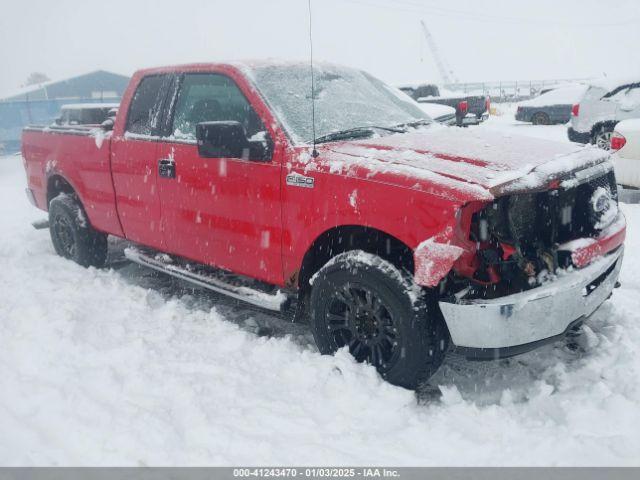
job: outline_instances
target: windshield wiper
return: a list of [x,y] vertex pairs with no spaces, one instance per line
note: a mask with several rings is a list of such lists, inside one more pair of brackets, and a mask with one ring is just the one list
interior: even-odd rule
[[375,130],[379,130],[388,131],[396,133],[405,133],[405,130],[398,127],[386,127],[369,125],[371,126],[364,126],[341,130],[321,136],[315,139],[316,143],[339,140],[343,139],[365,137],[373,134]]
[[431,125],[433,122],[433,120],[424,119],[420,119],[412,122],[409,122],[396,125],[392,128],[402,129],[400,128],[405,128],[405,133],[406,131],[406,127],[414,128],[423,125]]

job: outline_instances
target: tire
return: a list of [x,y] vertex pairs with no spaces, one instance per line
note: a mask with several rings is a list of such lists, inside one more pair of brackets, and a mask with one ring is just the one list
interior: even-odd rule
[[551,123],[549,116],[546,113],[542,112],[538,112],[533,115],[532,120],[532,124],[535,125],[550,125]]
[[78,201],[72,195],[62,194],[53,199],[49,205],[49,223],[51,239],[55,250],[58,255],[72,260],[85,267],[93,266],[98,267],[104,266],[107,256],[108,248],[106,235],[93,229],[87,220],[86,215]]
[[384,379],[395,385],[411,389],[415,389],[421,381],[429,378],[440,367],[448,346],[448,333],[438,309],[429,307],[428,299],[409,274],[399,270],[390,263],[374,255],[359,251],[351,251],[336,256],[315,275],[310,298],[311,327],[317,347],[322,354],[332,354],[346,345],[357,361],[373,364]]
[[614,126],[602,126],[597,129],[593,135],[591,143],[602,149],[608,151],[610,150],[611,138],[613,132]]

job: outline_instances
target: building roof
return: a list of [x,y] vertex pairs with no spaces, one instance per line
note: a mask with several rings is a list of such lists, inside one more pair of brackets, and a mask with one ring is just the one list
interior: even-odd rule
[[121,96],[129,81],[129,77],[101,70],[96,71],[64,79],[47,81],[39,84],[23,87],[12,92],[0,99],[0,102],[7,101],[14,101],[60,99],[92,98],[94,92],[115,92],[117,96]]

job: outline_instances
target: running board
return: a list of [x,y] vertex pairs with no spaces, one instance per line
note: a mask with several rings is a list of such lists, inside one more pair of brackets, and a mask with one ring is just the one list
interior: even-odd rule
[[32,222],[32,225],[36,230],[47,229],[49,228],[49,220],[47,219],[41,219],[43,220],[39,220]]
[[[189,264],[183,265],[173,262],[172,257],[158,252],[150,253],[144,252],[137,248],[129,247],[124,250],[125,257],[135,263],[164,273],[191,283],[227,296],[268,310],[284,312],[290,304],[290,296],[278,289],[273,293],[242,284],[242,278],[224,271],[207,268],[207,272],[196,272],[189,268]],[[246,279],[250,282],[258,282]],[[229,280],[233,281],[232,285]]]

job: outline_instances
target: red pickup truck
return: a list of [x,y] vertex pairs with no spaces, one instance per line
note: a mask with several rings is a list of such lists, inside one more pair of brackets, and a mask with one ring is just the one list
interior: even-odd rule
[[315,133],[313,125],[310,68],[303,64],[258,62],[243,64],[197,64],[138,71],[132,78],[114,122],[106,121],[100,130],[80,127],[26,127],[22,143],[30,200],[48,213],[51,236],[56,252],[85,266],[104,266],[109,234],[130,241],[126,254],[133,261],[233,297],[274,310],[295,309],[294,319],[308,319],[320,352],[326,355],[347,347],[356,360],[370,362],[389,382],[411,388],[438,369],[446,350],[453,347],[469,357],[490,359],[517,354],[559,338],[590,315],[609,297],[616,283],[622,259],[626,220],[618,210],[616,184],[608,154],[598,149],[437,125],[412,100],[365,72],[328,64],[315,67]]

